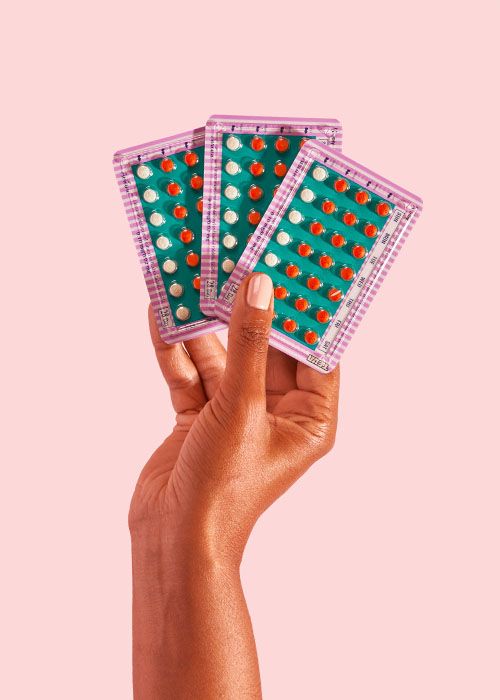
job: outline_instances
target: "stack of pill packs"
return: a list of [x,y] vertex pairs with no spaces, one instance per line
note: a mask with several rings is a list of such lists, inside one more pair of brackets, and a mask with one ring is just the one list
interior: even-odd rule
[[160,332],[165,343],[180,342],[207,332],[219,331],[228,323],[238,287],[250,271],[265,272],[274,282],[274,314],[269,344],[325,374],[335,367],[422,209],[421,199],[342,154],[342,127],[337,119],[281,118],[213,115],[206,126],[117,152],[114,157],[115,172]]

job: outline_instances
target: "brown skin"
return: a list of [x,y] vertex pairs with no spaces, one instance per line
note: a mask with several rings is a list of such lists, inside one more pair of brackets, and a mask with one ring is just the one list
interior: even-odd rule
[[177,416],[175,428],[149,460],[140,475],[130,508],[129,521],[132,538],[134,696],[135,700],[233,700],[261,698],[259,670],[252,628],[240,582],[239,568],[246,542],[258,517],[316,461],[333,447],[336,429],[339,383],[339,369],[325,376],[267,346],[272,314],[272,296],[267,311],[250,306],[248,288],[252,274],[240,286],[231,319],[227,354],[215,335],[206,335],[183,344],[167,345],[161,340],[150,309],[150,329],[159,365],[168,386]]

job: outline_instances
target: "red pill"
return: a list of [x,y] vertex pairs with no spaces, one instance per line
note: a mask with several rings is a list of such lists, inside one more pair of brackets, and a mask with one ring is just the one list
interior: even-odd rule
[[378,229],[376,225],[368,223],[369,224],[366,224],[364,228],[364,232],[367,237],[372,238],[376,236],[378,231]]
[[327,323],[330,319],[331,318],[329,312],[324,309],[319,309],[316,314],[316,318],[319,323]]
[[279,184],[275,186],[273,190],[273,196],[275,196],[280,186]]
[[274,171],[275,175],[281,178],[284,177],[287,171],[287,167],[285,163],[279,161],[275,164],[274,169]]
[[384,217],[388,216],[390,212],[390,208],[388,204],[384,202],[379,202],[376,207],[376,212],[379,216],[383,216]]
[[171,196],[177,196],[182,190],[181,191],[181,186],[176,182],[169,182],[166,188],[167,193]]
[[320,256],[319,260],[319,264],[322,268],[326,269],[332,266],[333,262],[333,259],[328,255],[324,254]]
[[315,276],[312,276],[308,278],[307,282],[307,286],[310,290],[314,291],[318,290],[321,286],[321,282],[319,278]]
[[355,195],[355,200],[358,204],[362,205],[366,205],[370,199],[369,193],[363,190],[359,190]]
[[197,154],[193,152],[187,152],[184,157],[184,160],[187,166],[192,167],[197,164],[199,159]]
[[330,200],[326,199],[322,204],[322,211],[326,214],[331,214],[336,210],[336,206],[334,202]]
[[202,188],[203,186],[203,178],[199,175],[195,175],[190,179],[190,184],[193,189],[198,190]]
[[341,193],[346,191],[349,189],[349,185],[347,181],[346,180],[342,178],[338,178],[335,182],[334,184],[334,188],[337,192]]
[[354,245],[352,249],[352,253],[353,257],[357,259],[361,259],[365,257],[366,255],[366,250],[363,246],[359,245]]
[[329,290],[327,295],[330,301],[335,302],[336,302],[340,301],[343,295],[342,291],[334,287]]
[[354,271],[349,267],[345,266],[341,268],[340,272],[340,276],[344,281],[348,281],[352,280],[354,276]]
[[312,345],[316,343],[318,339],[318,337],[317,333],[311,330],[309,330],[305,332],[304,337],[305,342],[311,345]]
[[195,276],[192,281],[192,285],[194,289],[199,291],[201,287],[201,280],[200,276]]
[[295,301],[294,305],[297,311],[302,312],[306,311],[309,307],[309,302],[303,297],[298,297]]
[[346,244],[346,240],[344,236],[338,233],[335,233],[331,238],[331,244],[335,247],[339,248],[345,245]]
[[303,137],[300,142],[299,148],[300,148],[309,140],[307,137]]
[[289,143],[288,139],[282,136],[281,136],[276,139],[275,144],[275,148],[278,152],[282,153],[287,151],[289,147]]
[[190,229],[184,228],[180,233],[179,237],[182,242],[186,244],[191,242],[194,238],[194,234],[193,233]]
[[248,193],[249,197],[254,201],[256,201],[262,198],[263,194],[263,189],[255,185],[252,185],[249,190]]
[[298,266],[294,264],[288,264],[285,271],[287,276],[290,278],[296,278],[300,274],[300,270]]
[[173,160],[169,158],[166,158],[162,160],[160,165],[161,169],[165,172],[171,172],[175,167]]
[[261,176],[264,172],[264,166],[261,162],[255,161],[250,164],[249,169],[252,175],[256,177]]
[[288,296],[288,290],[283,286],[276,286],[274,290],[274,295],[276,299],[283,300]]
[[257,225],[260,221],[261,217],[261,215],[257,210],[253,209],[251,209],[248,214],[247,219],[249,223],[253,225]]
[[188,214],[187,208],[185,206],[181,205],[176,205],[173,210],[173,214],[175,218],[179,219],[186,218]]
[[297,328],[297,324],[295,320],[289,318],[284,320],[282,326],[283,328],[286,332],[291,333],[295,332]]
[[346,212],[343,217],[343,221],[346,225],[351,226],[355,225],[357,222],[357,217],[351,212]]
[[185,259],[188,266],[193,267],[197,266],[199,262],[199,255],[196,253],[191,251],[187,254]]
[[310,224],[309,231],[314,235],[321,235],[324,231],[324,226],[320,223],[322,222],[314,221]]
[[264,149],[265,147],[265,143],[264,139],[259,136],[254,136],[251,141],[251,148],[256,151],[260,151]]
[[306,243],[300,243],[297,249],[298,254],[303,257],[307,257],[311,255],[312,254],[312,250],[311,246]]
[[203,210],[203,198],[200,197],[197,202],[196,205],[197,210],[200,214]]

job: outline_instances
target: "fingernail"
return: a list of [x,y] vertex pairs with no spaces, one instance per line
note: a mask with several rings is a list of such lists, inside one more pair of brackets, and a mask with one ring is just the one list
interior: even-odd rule
[[256,309],[267,310],[270,304],[273,292],[273,284],[271,279],[267,274],[258,273],[251,278],[247,290],[247,295],[246,297],[248,305]]

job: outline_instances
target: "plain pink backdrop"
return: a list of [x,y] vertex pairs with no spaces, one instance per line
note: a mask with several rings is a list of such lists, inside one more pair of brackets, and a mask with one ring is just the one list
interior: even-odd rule
[[146,319],[147,295],[111,166],[114,150],[201,125],[212,112],[337,117],[344,121],[344,152],[424,197],[423,215],[344,357],[338,442],[334,450],[260,520],[249,546],[242,571],[259,647],[265,700],[497,700],[500,696],[500,624],[498,420],[497,349],[493,334],[498,286],[492,271],[498,254],[498,111],[493,99],[497,77],[499,4],[495,2],[325,2],[280,6],[271,2],[233,3],[90,2],[76,3],[11,3],[2,49],[5,77],[2,138],[2,331],[2,396],[5,406],[1,493],[3,669],[0,696],[7,700],[130,699],[130,571],[127,508],[138,470],[172,424],[172,410],[150,347]]

